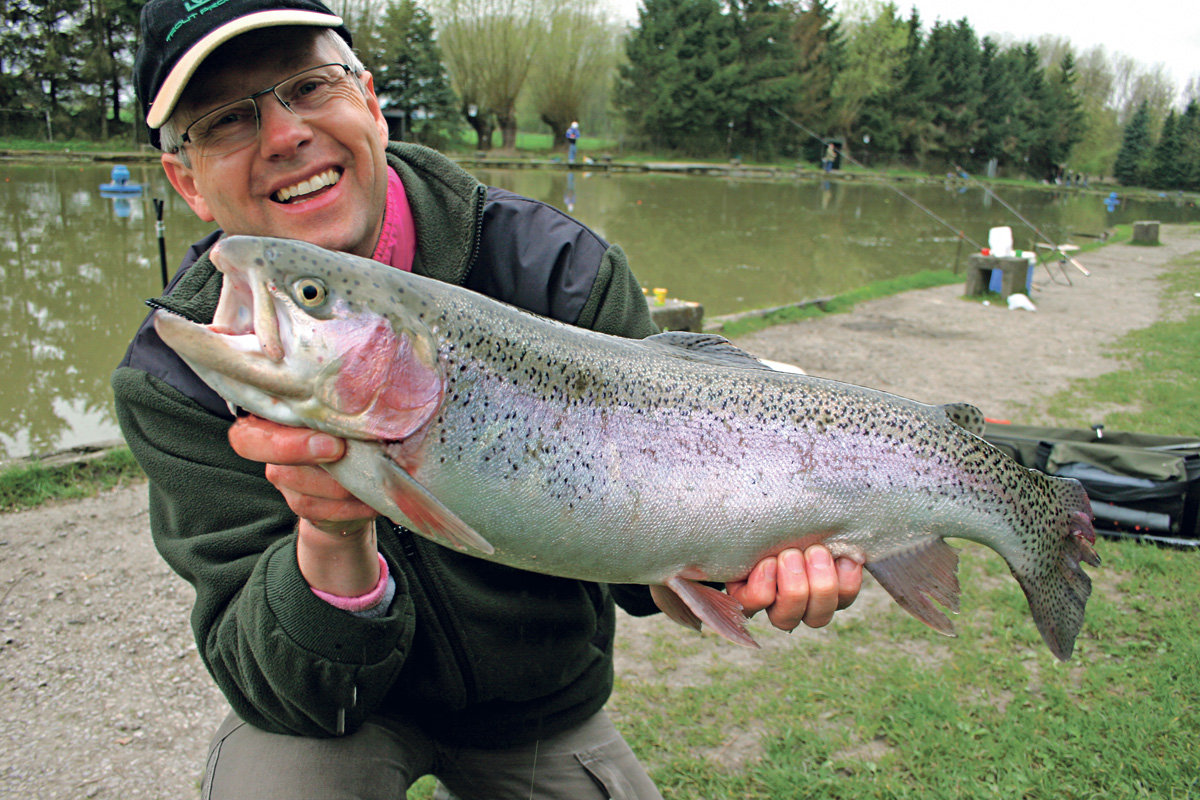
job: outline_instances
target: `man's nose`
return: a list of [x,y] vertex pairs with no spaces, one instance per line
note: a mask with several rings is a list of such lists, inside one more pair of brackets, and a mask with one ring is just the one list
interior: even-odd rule
[[264,156],[287,155],[298,146],[311,138],[312,133],[307,121],[292,111],[278,97],[273,91],[256,99],[259,118],[259,146]]

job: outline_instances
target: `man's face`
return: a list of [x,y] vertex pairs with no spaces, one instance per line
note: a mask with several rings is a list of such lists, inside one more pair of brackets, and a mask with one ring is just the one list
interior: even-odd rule
[[[337,85],[335,96],[305,119],[291,113],[270,93],[257,99],[261,126],[257,140],[244,148],[221,156],[206,156],[185,143],[192,166],[185,166],[177,155],[163,154],[162,161],[170,181],[202,220],[216,221],[227,234],[267,235],[301,240],[370,258],[379,237],[386,200],[387,168],[384,153],[388,132],[368,73],[363,74],[366,96],[351,76]],[[342,60],[328,43],[315,40],[312,32],[290,28],[240,36],[210,56],[192,78],[173,116],[181,131],[208,111],[271,86],[306,68]]]

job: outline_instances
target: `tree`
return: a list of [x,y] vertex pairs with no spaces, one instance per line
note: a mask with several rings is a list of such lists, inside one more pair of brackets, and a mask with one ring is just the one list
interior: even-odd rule
[[730,45],[725,66],[716,82],[718,95],[722,98],[726,116],[717,122],[727,121],[726,149],[729,156],[750,153],[755,159],[770,159],[781,153],[797,153],[795,130],[780,113],[790,116],[807,111],[797,99],[805,92],[804,75],[797,69],[799,54],[790,34],[794,21],[792,9],[773,0],[730,0],[728,10]]
[[381,15],[371,17],[366,28],[354,31],[360,57],[373,76],[375,87],[385,113],[399,113],[406,122],[406,133],[415,141],[434,147],[446,146],[455,138],[461,126],[458,104],[442,62],[432,19],[414,0],[389,0]]
[[1200,189],[1200,101],[1194,98],[1189,101],[1184,112],[1179,119],[1180,157],[1182,176],[1182,188],[1190,190]]
[[1150,134],[1150,114],[1148,101],[1143,101],[1137,108],[1125,128],[1122,143],[1117,155],[1112,174],[1124,185],[1134,185],[1142,182],[1146,171],[1146,162],[1151,151]]
[[[874,4],[866,9],[867,16],[858,19],[842,20],[841,27],[846,37],[841,66],[837,73],[832,90],[832,125],[847,141],[859,139],[855,134],[864,111],[874,101],[879,106],[888,105],[887,101],[899,88],[903,80],[909,40],[909,30],[905,22],[897,16],[897,7],[891,2]],[[880,127],[878,115],[868,114],[870,122],[865,135],[871,136],[871,129]],[[877,149],[881,144],[879,130],[874,131]]]
[[493,123],[500,128],[502,136],[501,150],[510,153],[515,152],[517,127],[517,101],[546,33],[545,19],[552,16],[565,0],[437,0],[434,7],[441,31],[441,46],[463,106],[463,112],[477,134],[477,149],[490,151]]
[[928,41],[929,63],[939,87],[934,103],[933,114],[933,126],[937,133],[936,147],[947,160],[966,160],[981,130],[979,113],[983,100],[983,83],[980,69],[981,50],[973,29],[964,17],[956,23],[937,23],[931,33]]
[[1074,54],[1068,48],[1058,63],[1057,72],[1051,75],[1048,85],[1049,104],[1054,113],[1048,114],[1048,153],[1054,163],[1067,163],[1073,149],[1083,138],[1084,117],[1082,100],[1075,88],[1077,79]]
[[652,147],[695,154],[712,154],[724,146],[726,138],[717,126],[729,118],[720,96],[721,72],[728,64],[731,41],[728,22],[716,0],[644,0],[638,11],[639,21],[624,43],[627,63],[621,67],[615,101],[635,134]]
[[829,130],[833,89],[842,57],[839,26],[834,18],[832,7],[823,0],[808,0],[807,7],[797,2],[793,7],[792,41],[796,49],[796,72],[800,89],[794,101],[795,110],[808,126],[821,130]]
[[1154,188],[1165,189],[1182,189],[1186,176],[1181,160],[1182,150],[1182,142],[1175,112],[1172,108],[1165,119],[1159,139],[1151,153],[1147,183]]
[[933,121],[933,101],[939,88],[930,60],[919,14],[914,6],[907,21],[907,39],[900,88],[881,102],[870,102],[863,111],[877,121],[872,126],[876,131],[885,130],[887,121],[892,121],[895,132],[894,150],[885,136],[877,135],[876,146],[886,152],[895,152],[906,160],[921,163],[933,145],[934,134]]
[[1085,174],[1110,174],[1121,140],[1122,130],[1118,120],[1118,112],[1110,103],[1114,88],[1115,74],[1114,69],[1103,46],[1096,46],[1083,52],[1075,63],[1076,80],[1075,87],[1081,100],[1082,128],[1081,139],[1076,145],[1071,156],[1072,165]]
[[1021,70],[1019,55],[1011,49],[1002,51],[993,39],[984,37],[981,47],[981,71],[985,96],[980,111],[981,124],[977,142],[977,162],[995,159],[998,165],[1006,165],[1023,158],[1024,154],[1019,152],[1020,124],[1017,113],[1021,98],[1019,79]]
[[619,57],[619,31],[610,19],[607,10],[596,0],[576,0],[574,4],[557,9],[550,19],[547,34],[529,76],[529,90],[533,97],[533,106],[542,122],[549,126],[555,137],[556,147],[566,147],[564,132],[571,122],[578,121],[588,100],[596,94],[607,90]]

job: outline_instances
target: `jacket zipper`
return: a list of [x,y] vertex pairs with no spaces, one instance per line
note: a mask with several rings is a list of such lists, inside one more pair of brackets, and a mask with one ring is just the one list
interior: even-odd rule
[[488,189],[486,185],[481,184],[476,189],[476,200],[474,236],[473,249],[459,285],[465,286],[477,262],[481,246],[483,221]]
[[473,674],[467,654],[460,638],[458,629],[449,613],[446,605],[433,581],[430,569],[417,547],[415,539],[416,534],[389,521],[394,533],[400,541],[403,552],[432,606],[439,625],[452,652],[453,657],[463,681],[465,695],[467,704],[474,705],[478,698]]

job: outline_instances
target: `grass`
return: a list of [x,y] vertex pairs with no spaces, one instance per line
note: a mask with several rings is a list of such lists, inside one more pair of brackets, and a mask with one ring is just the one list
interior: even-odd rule
[[[708,680],[673,686],[668,668],[659,682],[620,678],[610,710],[668,798],[1056,798],[1200,797],[1200,670],[1200,640],[1193,632],[1200,605],[1196,555],[1121,543],[1101,543],[1105,567],[1099,570],[1086,624],[1071,663],[1058,663],[1042,645],[1019,589],[995,554],[972,544],[963,552],[964,601],[958,639],[944,640],[893,606],[872,615],[836,622],[825,636],[761,652],[761,657],[732,669],[722,665],[723,643],[705,643],[715,651]],[[746,759],[729,759],[729,746],[749,736],[755,747]],[[760,639],[783,634],[763,630]]]
[[51,500],[74,499],[92,496],[117,486],[144,479],[144,475],[128,448],[117,448],[95,459],[52,468],[40,464],[12,467],[0,472],[0,513],[35,507]]
[[1166,301],[1179,310],[1178,316],[1129,333],[1116,344],[1111,353],[1122,361],[1124,367],[1094,379],[1075,381],[1066,389],[1050,397],[1045,406],[1047,413],[1065,425],[1086,427],[1095,421],[1094,409],[1109,409],[1103,416],[1104,425],[1110,429],[1133,430],[1148,433],[1200,437],[1200,372],[1197,368],[1196,354],[1200,352],[1200,299],[1195,296],[1200,287],[1200,254],[1193,254],[1175,260],[1158,279],[1164,283]]
[[963,282],[963,276],[947,270],[928,271],[875,282],[827,300],[800,306],[786,306],[758,316],[751,316],[733,320],[722,325],[721,334],[729,338],[734,338],[773,326],[850,310],[859,303],[912,290]]
[[[963,611],[957,640],[943,640],[895,606],[871,615],[838,618],[827,633],[794,646],[768,649],[748,667],[722,668],[720,642],[706,642],[715,654],[708,681],[671,682],[671,667],[657,664],[661,681],[621,677],[610,708],[668,798],[1024,798],[1028,800],[1090,798],[1200,798],[1200,641],[1194,624],[1200,609],[1199,555],[1124,542],[1101,541],[1097,548],[1106,563],[1093,573],[1094,590],[1072,662],[1057,663],[1041,643],[1022,595],[999,557],[979,545],[967,545],[962,560]],[[1127,335],[1116,348],[1127,368],[1074,385],[1054,399],[1064,423],[1084,425],[1093,419],[1072,418],[1071,409],[1105,404],[1137,407],[1107,415],[1109,427],[1200,437],[1200,375],[1194,356],[1200,349],[1200,255],[1178,259],[1162,277],[1179,317]],[[735,742],[746,753],[744,759],[727,757]],[[686,636],[669,628],[660,636]],[[1129,237],[1126,229],[1108,241]]]

